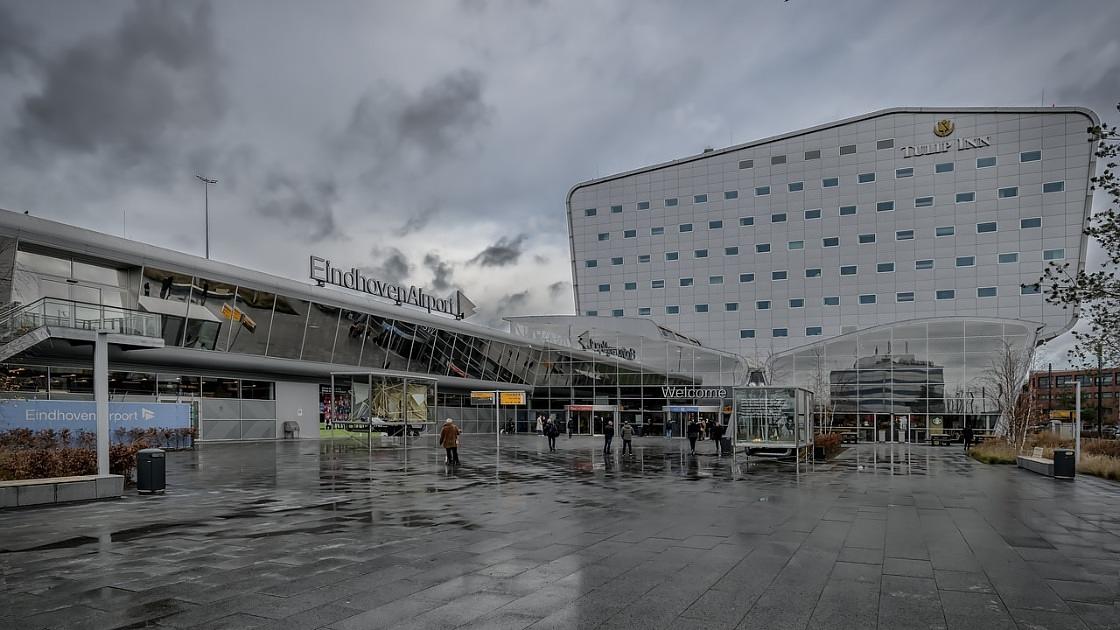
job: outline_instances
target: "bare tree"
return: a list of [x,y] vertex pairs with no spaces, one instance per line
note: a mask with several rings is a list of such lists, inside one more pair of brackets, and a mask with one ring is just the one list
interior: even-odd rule
[[989,397],[994,403],[999,416],[997,431],[1005,436],[1009,444],[1020,450],[1025,443],[1028,430],[1035,412],[1036,400],[1035,389],[1026,386],[1035,362],[1033,348],[1019,348],[1005,340],[1001,347],[994,353],[988,368],[979,380],[984,383],[984,388],[991,391]]
[[809,388],[812,392],[814,399],[814,409],[817,420],[816,424],[822,433],[828,433],[832,431],[834,415],[834,409],[831,399],[831,372],[825,359],[823,346],[814,346],[813,351],[814,364]]

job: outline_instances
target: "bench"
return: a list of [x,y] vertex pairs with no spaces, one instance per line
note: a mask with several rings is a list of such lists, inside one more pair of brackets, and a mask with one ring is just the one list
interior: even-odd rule
[[953,438],[950,434],[936,434],[929,437],[931,445],[936,446],[947,446],[951,445]]
[[1018,455],[1017,462],[1018,467],[1040,474],[1052,477],[1054,476],[1054,464],[1053,460],[1040,457]]
[[122,497],[124,488],[124,477],[120,475],[86,475],[82,476],[6,481],[0,481],[0,508],[18,507]]

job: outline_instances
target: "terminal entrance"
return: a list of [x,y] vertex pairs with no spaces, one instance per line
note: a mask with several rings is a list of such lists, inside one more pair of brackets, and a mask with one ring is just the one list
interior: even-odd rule
[[561,430],[567,431],[567,421],[575,421],[573,434],[581,435],[603,435],[607,422],[612,422],[617,433],[619,426],[619,409],[617,405],[565,405],[566,414],[565,423]]
[[685,437],[686,428],[690,420],[695,418],[697,422],[705,423],[709,427],[722,420],[721,406],[715,405],[710,406],[688,405],[670,405],[663,407],[665,422],[665,435],[669,435],[670,428],[672,437]]

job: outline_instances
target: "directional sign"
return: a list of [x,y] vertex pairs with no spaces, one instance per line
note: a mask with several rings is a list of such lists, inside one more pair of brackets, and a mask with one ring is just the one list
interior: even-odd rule
[[473,405],[493,405],[495,398],[495,391],[471,391],[470,397]]
[[501,391],[499,398],[499,403],[502,405],[526,405],[526,393],[522,391]]

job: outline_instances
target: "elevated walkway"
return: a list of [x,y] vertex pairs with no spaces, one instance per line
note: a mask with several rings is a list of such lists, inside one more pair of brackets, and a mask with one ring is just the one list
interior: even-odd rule
[[0,361],[4,361],[51,339],[58,339],[81,343],[93,343],[98,332],[108,331],[108,344],[128,348],[162,348],[164,343],[161,333],[160,315],[130,309],[51,298],[43,298],[24,306],[10,308],[6,314],[0,315]]

